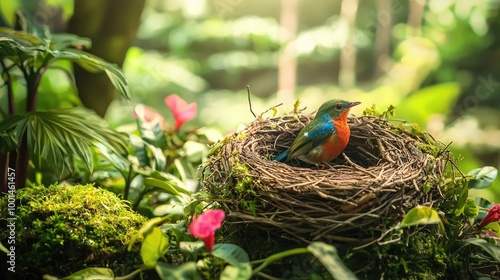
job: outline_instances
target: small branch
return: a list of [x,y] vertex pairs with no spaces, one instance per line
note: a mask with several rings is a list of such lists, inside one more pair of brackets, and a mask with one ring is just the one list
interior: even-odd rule
[[249,106],[250,111],[254,117],[255,118],[257,118],[257,116],[254,112],[252,108],[251,97],[250,86],[248,85],[246,86],[247,90],[247,94]]
[[256,275],[257,274],[266,267],[270,264],[279,260],[285,257],[288,257],[293,255],[309,253],[308,249],[306,248],[297,248],[274,254],[272,255],[263,260],[260,260],[252,262],[253,264],[262,262],[263,263],[252,271],[252,275]]

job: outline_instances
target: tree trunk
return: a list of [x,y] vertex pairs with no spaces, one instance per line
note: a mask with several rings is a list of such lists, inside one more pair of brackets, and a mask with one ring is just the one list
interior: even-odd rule
[[355,86],[356,80],[356,48],[355,39],[356,17],[357,12],[358,8],[358,0],[344,0],[342,3],[340,15],[343,20],[348,24],[349,29],[349,33],[347,41],[345,45],[340,52],[340,59],[339,82],[340,86],[345,87],[350,87]]
[[[146,0],[86,0],[84,1],[75,1],[74,13],[68,24],[68,32],[81,36],[90,38],[92,41],[92,46],[89,52],[109,62],[122,66],[125,58],[126,52],[135,40],[137,31],[140,23],[140,17]],[[80,98],[85,106],[94,110],[101,116],[104,116],[109,105],[117,96],[117,93],[105,73],[90,73],[83,69],[75,65],[75,76]]]
[[296,84],[296,53],[294,40],[297,32],[297,24],[298,0],[281,0],[281,13],[280,17],[281,31],[281,35],[283,42],[283,48],[279,55],[278,78],[278,100],[286,105],[293,104]]

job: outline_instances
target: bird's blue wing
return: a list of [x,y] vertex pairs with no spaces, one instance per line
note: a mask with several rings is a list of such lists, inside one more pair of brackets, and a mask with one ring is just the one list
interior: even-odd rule
[[300,131],[289,150],[288,159],[295,158],[304,155],[308,153],[317,146],[322,144],[335,133],[335,127],[331,117],[325,114],[315,118]]
[[287,150],[285,151],[280,154],[274,157],[276,158],[273,158],[277,161],[283,162],[281,161],[283,161],[287,158],[289,151],[290,150]]

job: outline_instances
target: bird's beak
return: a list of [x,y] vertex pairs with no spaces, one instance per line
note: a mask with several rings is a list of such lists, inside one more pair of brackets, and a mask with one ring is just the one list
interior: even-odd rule
[[360,104],[361,104],[361,102],[352,102],[346,107],[349,108],[353,107]]

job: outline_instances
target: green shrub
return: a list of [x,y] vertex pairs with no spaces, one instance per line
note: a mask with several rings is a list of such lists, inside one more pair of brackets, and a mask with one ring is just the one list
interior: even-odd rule
[[[96,188],[92,185],[64,186],[53,185],[49,187],[40,186],[21,189],[16,193],[16,222],[15,251],[16,257],[15,274],[18,279],[40,279],[42,275],[47,274],[62,276],[68,275],[75,271],[92,266],[109,267],[119,274],[129,272],[137,265],[142,263],[139,253],[140,249],[139,243],[128,253],[126,245],[145,221],[144,217],[132,211],[129,206],[112,193],[105,190]],[[8,197],[0,199],[0,221],[2,229],[7,229],[2,232],[1,242],[8,248],[12,245],[8,243],[9,230],[6,226],[8,215],[7,203]],[[7,260],[1,260],[3,264]],[[3,253],[2,259],[6,257]]]

